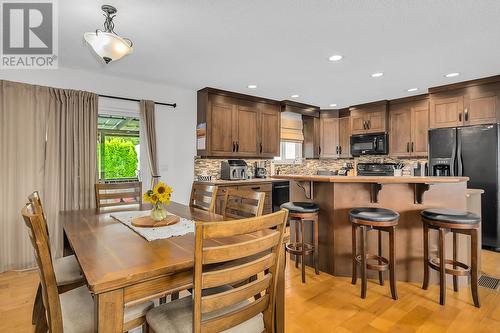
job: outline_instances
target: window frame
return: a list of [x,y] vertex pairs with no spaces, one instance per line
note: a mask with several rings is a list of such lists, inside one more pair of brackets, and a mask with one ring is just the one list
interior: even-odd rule
[[[275,157],[273,161],[274,164],[290,165],[291,164],[302,164],[303,158],[303,144],[302,142],[286,140],[281,140],[280,143],[280,154],[279,158]],[[286,154],[285,149],[286,143],[293,143],[297,145],[298,149],[298,155],[300,156],[297,156],[293,159],[289,159],[283,158]]]

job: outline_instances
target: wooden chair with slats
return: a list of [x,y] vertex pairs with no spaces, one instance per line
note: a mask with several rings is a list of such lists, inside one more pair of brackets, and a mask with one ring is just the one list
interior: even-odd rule
[[[61,294],[86,284],[80,269],[79,265],[74,255],[70,255],[62,258],[53,259],[53,263],[58,293]],[[41,199],[38,191],[35,191],[28,196],[28,200],[33,206],[35,212],[41,215],[41,220],[40,222],[45,230],[50,246],[50,239],[46,216],[43,208]],[[45,310],[42,298],[42,285],[39,283],[34,301],[32,315],[32,324],[38,324],[40,316],[44,315]]]
[[138,181],[134,182],[105,183],[99,183],[95,184],[96,207],[98,210],[102,208],[129,205],[142,204],[142,182]]
[[232,188],[227,188],[225,196],[223,210],[222,214],[225,220],[237,219],[260,216],[262,215],[264,207],[265,193],[246,190],[240,190]]
[[[194,295],[170,303],[164,304],[149,311],[146,316],[150,331],[158,333],[167,332],[241,332],[250,333],[273,332],[275,296],[279,261],[285,259],[282,245],[287,215],[286,209],[267,215],[238,220],[219,222],[196,222],[194,270]],[[242,280],[249,282],[234,289],[231,285]],[[257,275],[258,279],[249,281],[249,278]],[[255,299],[254,295],[262,293],[261,297]],[[250,240],[242,235],[251,236]],[[225,264],[232,261],[230,266]]]
[[215,212],[215,206],[218,189],[218,187],[214,185],[199,184],[193,183],[192,188],[190,199],[190,206],[196,208],[211,212]]
[[[95,327],[94,320],[94,301],[87,287],[83,286],[73,289],[62,294],[59,294],[49,244],[49,239],[46,229],[43,216],[32,203],[27,203],[21,212],[26,225],[28,227],[30,239],[34,249],[35,258],[37,262],[42,289],[42,297],[45,308],[45,315],[38,318],[42,322],[40,326],[37,324],[37,332],[65,333],[63,332],[82,333],[93,332]],[[125,316],[128,322],[124,324],[124,332],[145,323],[144,314],[153,306],[152,302],[147,302],[142,304],[136,305],[125,309]],[[134,327],[126,324],[133,323]]]

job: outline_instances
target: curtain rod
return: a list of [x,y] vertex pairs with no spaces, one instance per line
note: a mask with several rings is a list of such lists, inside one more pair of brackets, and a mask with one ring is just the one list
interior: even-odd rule
[[[100,97],[108,98],[113,99],[125,100],[129,101],[140,102],[140,100],[136,99],[121,97],[107,95],[103,95],[99,94]],[[177,104],[175,103],[169,103],[153,102],[158,105],[170,106],[174,108],[176,108]]]

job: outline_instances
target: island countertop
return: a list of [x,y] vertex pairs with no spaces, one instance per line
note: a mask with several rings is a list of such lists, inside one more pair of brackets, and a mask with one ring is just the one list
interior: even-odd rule
[[467,177],[445,177],[423,176],[401,176],[397,177],[393,176],[332,176],[310,175],[274,175],[273,178],[276,179],[319,182],[334,183],[367,183],[390,184],[426,184],[449,183],[457,183],[466,182],[470,179]]

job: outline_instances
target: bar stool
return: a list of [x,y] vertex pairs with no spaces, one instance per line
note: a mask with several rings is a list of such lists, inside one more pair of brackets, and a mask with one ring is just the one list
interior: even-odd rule
[[[389,269],[390,277],[390,287],[393,300],[397,300],[397,295],[395,273],[395,229],[398,224],[399,218],[399,214],[389,209],[364,207],[366,208],[354,208],[349,211],[349,215],[352,226],[352,263],[353,267],[352,282],[355,286],[357,279],[357,265],[360,264],[361,276],[361,298],[365,300],[367,289],[367,269],[378,271],[380,285],[384,285],[383,272]],[[373,229],[378,231],[378,255],[367,254],[367,241],[366,236],[368,231]],[[382,256],[382,231],[389,233],[389,259]],[[357,248],[357,228],[361,229],[359,255]],[[367,261],[377,261],[377,263],[370,263]]]
[[[471,289],[474,305],[479,308],[480,306],[478,291],[478,234],[480,226],[480,217],[474,213],[463,211],[448,209],[429,209],[421,212],[423,226],[424,248],[424,280],[422,288],[427,291],[429,284],[429,267],[439,272],[440,288],[440,304],[444,306],[446,295],[446,274],[453,275],[453,288],[455,292],[458,291],[458,276],[471,276]],[[470,266],[457,260],[457,234],[464,234],[471,236],[471,262]],[[434,229],[439,231],[439,239],[438,246],[439,252],[438,257],[429,258],[429,243],[428,241],[429,229]],[[445,236],[450,230],[453,234],[453,260],[446,259],[445,252]],[[452,266],[452,268],[446,266]]]
[[[302,283],[305,283],[305,265],[304,260],[306,255],[313,254],[313,265],[315,269],[315,273],[319,276],[319,270],[318,266],[319,262],[318,239],[318,220],[319,208],[315,203],[305,202],[288,202],[281,205],[280,208],[289,210],[290,229],[292,226],[292,221],[295,226],[295,241],[290,243],[285,246],[285,250],[291,254],[295,255],[295,263],[298,268],[299,257],[302,262]],[[313,244],[305,242],[305,227],[304,222],[309,220],[313,225]],[[299,228],[300,230],[300,238],[299,235]]]

